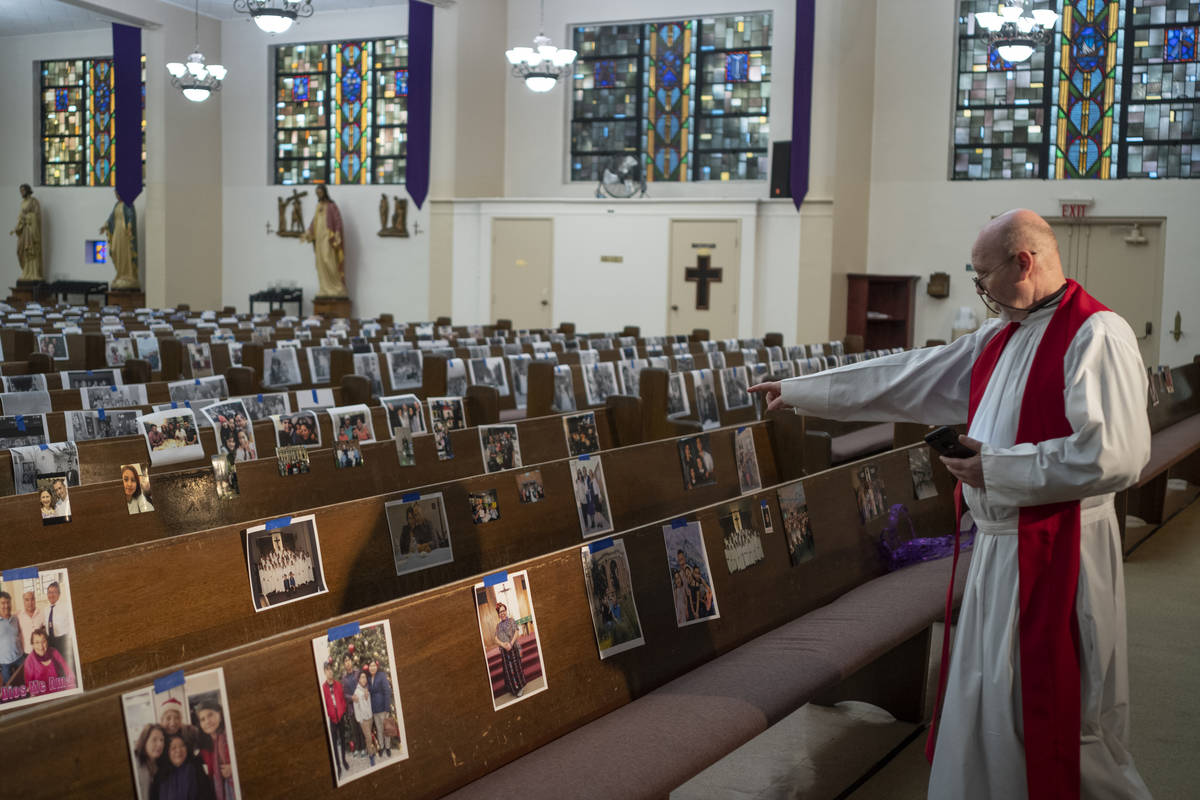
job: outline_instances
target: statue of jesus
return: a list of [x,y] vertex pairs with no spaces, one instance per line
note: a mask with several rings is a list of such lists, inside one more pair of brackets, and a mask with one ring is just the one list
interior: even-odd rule
[[318,202],[312,221],[302,239],[313,243],[319,285],[317,296],[344,298],[348,296],[345,280],[343,229],[342,219],[338,207],[330,198],[324,185],[318,184],[315,189]]

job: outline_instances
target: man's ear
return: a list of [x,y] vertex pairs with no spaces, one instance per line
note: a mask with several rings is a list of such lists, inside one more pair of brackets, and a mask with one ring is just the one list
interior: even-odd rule
[[1026,250],[1021,250],[1016,254],[1016,258],[1020,271],[1022,280],[1030,278],[1032,274],[1034,265],[1034,254]]

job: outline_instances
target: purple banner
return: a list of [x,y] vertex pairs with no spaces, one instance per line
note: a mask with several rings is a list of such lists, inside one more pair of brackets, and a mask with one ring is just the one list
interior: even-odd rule
[[799,209],[809,187],[809,158],[811,131],[811,114],[815,9],[815,0],[796,0],[796,31],[794,57],[793,113],[790,160],[790,188],[795,208]]
[[115,189],[120,199],[130,206],[143,189],[141,155],[142,151],[141,42],[141,28],[112,23],[113,52],[114,140]]
[[416,207],[421,208],[428,194],[430,163],[431,81],[433,41],[433,6],[427,3],[411,0],[409,4],[408,33],[408,83],[406,188]]

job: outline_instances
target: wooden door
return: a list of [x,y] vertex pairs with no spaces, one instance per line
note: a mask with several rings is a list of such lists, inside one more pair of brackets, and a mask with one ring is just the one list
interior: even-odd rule
[[553,224],[552,219],[528,218],[495,218],[492,222],[491,320],[511,319],[515,328],[550,328],[552,324]]
[[667,316],[667,334],[689,333],[696,328],[707,329],[712,339],[732,338],[738,336],[738,284],[740,253],[740,222],[736,220],[671,220],[669,304]]

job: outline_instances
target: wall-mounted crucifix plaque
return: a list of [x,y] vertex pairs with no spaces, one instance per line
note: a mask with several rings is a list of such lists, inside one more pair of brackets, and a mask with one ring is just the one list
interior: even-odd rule
[[722,268],[711,268],[711,256],[706,253],[697,255],[697,266],[685,268],[685,281],[696,283],[696,310],[709,310],[710,282],[722,282]]

